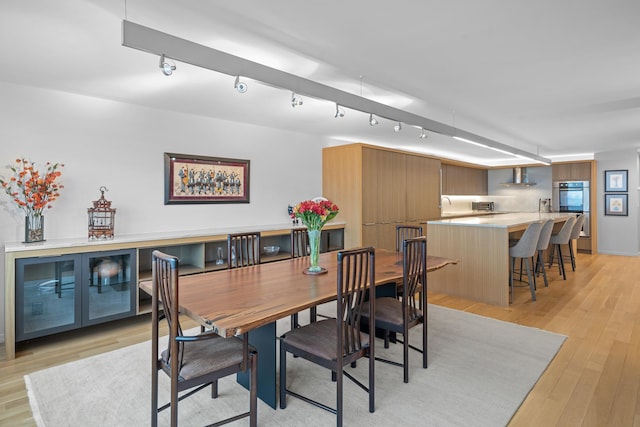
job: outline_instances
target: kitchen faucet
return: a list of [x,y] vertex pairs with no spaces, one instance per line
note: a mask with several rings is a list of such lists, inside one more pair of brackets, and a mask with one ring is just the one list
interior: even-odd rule
[[447,196],[441,196],[441,201],[445,199],[449,202],[449,205],[453,204],[452,203],[449,197]]

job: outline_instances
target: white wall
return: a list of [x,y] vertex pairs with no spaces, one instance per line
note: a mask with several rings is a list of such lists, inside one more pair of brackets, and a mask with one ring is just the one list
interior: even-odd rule
[[[87,236],[87,209],[99,196],[99,187],[104,185],[110,190],[106,195],[116,209],[116,235],[176,230],[197,230],[220,226],[255,226],[288,223],[287,205],[320,195],[322,187],[321,149],[328,142],[313,136],[190,115],[178,114],[95,98],[0,83],[0,174],[7,177],[11,172],[4,167],[22,156],[43,165],[47,161],[64,163],[62,182],[65,187],[61,196],[46,213],[45,239]],[[169,152],[244,159],[250,159],[250,204],[164,205],[163,152]],[[0,196],[0,243],[15,242],[24,238],[24,217],[3,192]],[[0,266],[0,306],[4,312],[4,249]],[[0,316],[0,331],[4,337],[4,316]]]
[[635,256],[640,255],[640,225],[638,189],[640,185],[639,181],[638,154],[637,150],[622,150],[596,154],[598,181],[604,183],[604,170],[628,170],[628,216],[616,216],[604,215],[604,193],[604,184],[600,184],[597,191],[598,203],[597,215],[598,223],[598,249],[599,253]]
[[489,199],[495,202],[495,208],[497,211],[510,212],[538,212],[539,206],[539,199],[552,198],[552,169],[549,165],[548,167],[531,167],[527,168],[527,173],[529,182],[537,184],[529,187],[519,186],[512,186],[508,187],[500,184],[508,182],[513,182],[513,169],[494,169],[488,171],[488,189]]

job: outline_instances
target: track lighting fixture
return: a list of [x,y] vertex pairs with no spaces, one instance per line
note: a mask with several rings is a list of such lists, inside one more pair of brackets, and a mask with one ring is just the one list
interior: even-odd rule
[[374,118],[372,113],[370,113],[369,124],[372,126],[374,126],[378,124],[378,120],[375,118]]
[[234,88],[240,93],[244,93],[247,91],[248,87],[248,85],[244,82],[240,81],[240,76],[237,76],[235,80]]
[[295,94],[297,93],[293,92],[292,91],[291,103],[292,107],[300,106],[303,105],[303,100],[301,96]]
[[398,121],[396,125],[394,127],[394,131],[396,132],[400,132],[402,130],[402,126],[400,121]]
[[342,109],[336,102],[336,111],[334,116],[335,118],[339,118],[344,117],[345,113],[344,109]]
[[424,139],[428,138],[428,134],[427,134],[425,129],[423,128],[421,128],[421,132],[419,136],[420,139]]
[[169,61],[165,59],[165,55],[163,53],[160,57],[159,66],[162,70],[163,74],[166,76],[171,76],[173,72],[176,68],[176,65]]

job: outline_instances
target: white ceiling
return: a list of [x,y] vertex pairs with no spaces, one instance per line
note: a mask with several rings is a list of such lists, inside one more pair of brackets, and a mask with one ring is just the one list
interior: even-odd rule
[[640,147],[640,0],[397,0],[392,2],[355,0],[296,1],[292,0],[179,1],[173,0],[1,0],[0,15],[0,81],[64,91],[189,113],[312,133],[343,143],[356,141],[395,147],[488,165],[517,164],[523,160],[431,133],[427,140],[418,139],[419,130],[407,127],[395,134],[392,121],[382,120],[379,126],[369,127],[367,114],[347,109],[345,118],[334,119],[335,104],[306,98],[303,107],[291,108],[290,92],[249,81],[249,90],[243,95],[232,89],[236,78],[178,62],[174,75],[166,78],[158,68],[158,56],[121,46],[121,21],[125,19],[447,124],[556,161],[593,157],[596,152]]

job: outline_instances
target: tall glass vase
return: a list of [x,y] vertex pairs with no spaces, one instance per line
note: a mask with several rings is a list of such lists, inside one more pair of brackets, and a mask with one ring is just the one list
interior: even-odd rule
[[322,274],[328,271],[324,268],[319,266],[320,242],[321,230],[309,229],[308,232],[310,252],[310,266],[304,270],[305,274]]
[[39,242],[44,241],[44,217],[41,215],[27,215],[25,218],[25,238],[24,243],[28,243]]

